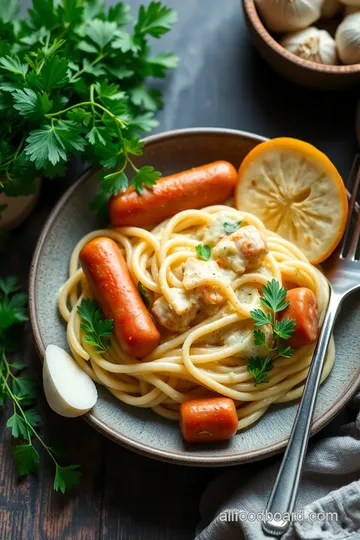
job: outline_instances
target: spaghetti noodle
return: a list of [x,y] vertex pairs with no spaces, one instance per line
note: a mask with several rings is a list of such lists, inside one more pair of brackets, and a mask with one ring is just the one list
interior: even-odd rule
[[[236,405],[240,429],[246,428],[260,418],[272,403],[282,403],[297,399],[301,396],[315,345],[300,348],[289,358],[276,358],[268,383],[255,386],[247,367],[249,357],[261,353],[253,340],[254,325],[249,311],[260,306],[261,287],[272,278],[289,287],[309,287],[317,297],[321,325],[328,304],[329,292],[327,281],[318,269],[313,266],[296,246],[272,232],[268,231],[256,216],[222,205],[218,205],[199,210],[187,210],[179,213],[151,230],[135,227],[104,229],[92,232],[81,239],[71,255],[69,278],[60,290],[58,300],[60,312],[67,324],[68,343],[75,360],[95,381],[107,387],[119,400],[132,406],[150,408],[163,417],[175,420],[179,419],[179,406],[185,400],[217,394],[232,398]],[[113,336],[108,350],[100,356],[85,340],[77,308],[83,298],[91,295],[85,276],[79,265],[79,255],[82,248],[92,239],[106,236],[119,244],[135,283],[139,282],[148,290],[153,302],[163,297],[165,303],[172,304],[175,292],[198,299],[200,290],[216,294],[220,301],[215,300],[206,305],[200,302],[194,319],[177,332],[161,328],[161,343],[151,354],[140,361],[124,353]],[[196,260],[196,246],[205,238],[212,224],[223,215],[226,220],[253,226],[260,232],[268,247],[268,252],[259,266],[243,273],[222,270],[197,276],[192,290],[184,289],[184,266],[191,260]],[[333,339],[330,345],[322,379],[326,379],[332,369],[335,353]]]

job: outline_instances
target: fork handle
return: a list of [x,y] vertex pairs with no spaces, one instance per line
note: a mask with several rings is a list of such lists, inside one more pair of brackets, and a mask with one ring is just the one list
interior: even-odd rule
[[330,288],[330,298],[328,307],[311,363],[301,401],[296,416],[285,453],[273,488],[269,498],[262,527],[265,532],[276,536],[280,536],[285,533],[289,526],[290,520],[286,514],[291,514],[295,504],[304,461],[308,444],[313,415],[329,342],[341,301],[341,296],[335,295]]

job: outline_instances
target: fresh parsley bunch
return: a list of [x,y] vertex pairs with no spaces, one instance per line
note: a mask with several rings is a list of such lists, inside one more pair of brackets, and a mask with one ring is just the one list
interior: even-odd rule
[[19,330],[27,318],[26,309],[27,299],[26,295],[20,292],[16,277],[0,278],[0,408],[10,401],[12,405],[13,414],[8,419],[6,425],[11,431],[13,437],[22,443],[13,447],[14,461],[19,475],[23,476],[36,471],[40,462],[39,454],[34,443],[36,439],[44,448],[54,463],[55,467],[54,489],[63,493],[69,488],[78,483],[81,475],[77,465],[60,466],[57,459],[57,451],[46,444],[38,432],[41,419],[34,406],[36,395],[36,388],[32,380],[23,373],[25,366],[20,360],[10,361],[9,356],[16,352],[19,341]]
[[148,86],[145,81],[149,77],[165,77],[167,70],[177,66],[177,57],[167,51],[153,56],[147,38],[159,38],[169,30],[176,20],[176,13],[159,2],[151,2],[147,7],[141,6],[134,22],[128,4],[121,2],[107,9],[103,0],[34,0],[28,18],[19,18],[18,0],[0,0],[0,188],[9,196],[28,195],[36,191],[36,177],[43,176],[51,178],[64,176],[70,156],[78,155],[91,164],[105,169],[100,181],[100,192],[93,204],[94,209],[102,210],[110,196],[126,189],[129,183],[125,171],[128,164],[135,173],[130,183],[141,193],[144,186],[151,187],[160,175],[150,165],[138,169],[133,162],[133,156],[142,155],[143,146],[138,137],[139,132],[150,131],[157,123],[153,115],[162,105],[162,92]]

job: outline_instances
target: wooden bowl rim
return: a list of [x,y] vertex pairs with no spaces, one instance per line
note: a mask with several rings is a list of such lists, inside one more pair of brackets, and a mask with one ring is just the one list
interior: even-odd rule
[[282,56],[285,60],[302,68],[315,72],[324,74],[327,73],[339,76],[349,74],[360,73],[360,63],[349,65],[331,65],[319,64],[303,59],[288,51],[273,38],[262,22],[258,14],[255,4],[255,0],[243,0],[244,9],[253,27],[264,42],[266,44],[275,52]]

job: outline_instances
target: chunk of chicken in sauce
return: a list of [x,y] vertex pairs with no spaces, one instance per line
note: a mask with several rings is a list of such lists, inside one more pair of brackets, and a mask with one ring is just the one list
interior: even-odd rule
[[185,289],[189,291],[194,290],[200,295],[205,304],[216,305],[220,305],[224,303],[225,299],[217,285],[210,282],[216,280],[229,285],[232,280],[236,278],[236,274],[230,270],[221,269],[215,261],[204,261],[194,258],[189,258],[183,266],[183,285]]
[[247,270],[254,269],[261,265],[265,257],[269,251],[267,244],[260,232],[256,227],[249,225],[239,229],[227,237],[219,241],[212,251],[213,258],[223,265],[230,268],[237,273],[243,273]]
[[241,225],[242,219],[242,215],[235,212],[224,211],[215,214],[211,219],[209,225],[205,228],[202,236],[202,240],[203,244],[208,245],[213,248],[219,241],[228,236],[225,228],[227,224],[234,227],[234,231]]
[[190,309],[189,309],[181,315],[177,314],[175,310],[170,305],[164,296],[160,296],[154,303],[152,308],[152,312],[157,322],[162,326],[172,332],[178,333],[186,331],[196,316],[199,308],[197,301],[193,303]]

